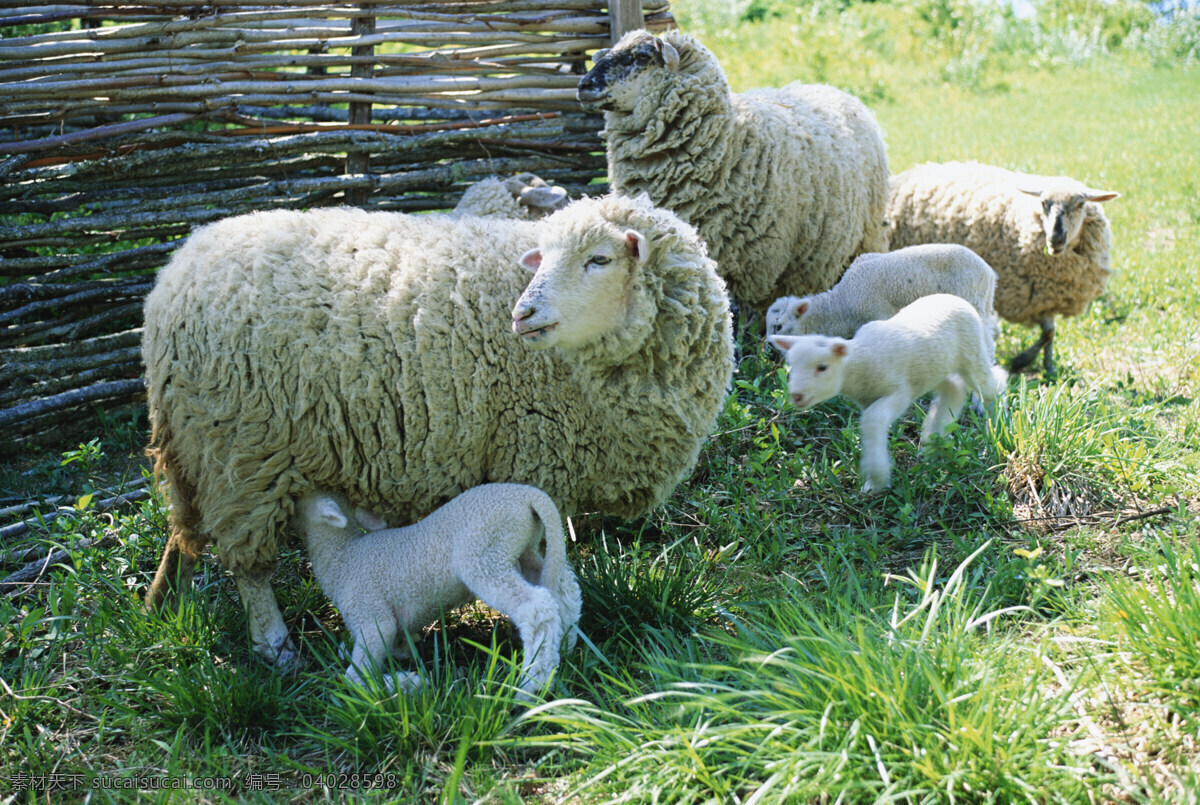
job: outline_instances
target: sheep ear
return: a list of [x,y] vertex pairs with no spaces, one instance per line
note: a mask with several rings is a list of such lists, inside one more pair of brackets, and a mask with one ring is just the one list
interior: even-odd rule
[[518,203],[525,206],[546,210],[558,209],[565,205],[567,198],[567,192],[563,187],[544,185],[542,186],[530,186],[520,191]]
[[795,305],[794,314],[796,317],[800,317],[806,314],[810,307],[809,301],[805,299],[800,301]]
[[1032,196],[1037,197],[1041,197],[1041,190],[1036,188],[1028,187],[1017,186],[1015,189],[1019,192]]
[[338,504],[330,498],[321,498],[318,504],[318,515],[321,521],[335,528],[345,528],[348,522],[345,515]]
[[797,342],[798,336],[776,335],[771,335],[766,338],[768,343],[784,356],[786,356],[791,347]]
[[849,349],[849,345],[844,340],[838,339],[833,342],[831,349],[832,355],[839,358],[844,358],[847,356]]
[[597,63],[609,55],[611,48],[603,48],[595,51],[592,55],[593,63]]
[[1120,194],[1115,192],[1088,189],[1085,194],[1085,200],[1091,202],[1104,202],[1118,198]]
[[669,43],[659,38],[655,38],[656,46],[664,60],[664,64],[670,72],[677,73],[679,70],[679,64],[680,58],[677,49]]
[[625,230],[625,244],[630,254],[634,259],[637,265],[643,265],[647,260],[649,255],[648,242],[643,234],[633,229]]
[[383,519],[371,512],[360,507],[356,507],[354,511],[354,515],[357,522],[365,531],[375,531],[387,528],[387,525]]
[[542,254],[539,249],[534,248],[522,255],[519,262],[522,267],[531,272],[536,273],[540,267],[542,260]]

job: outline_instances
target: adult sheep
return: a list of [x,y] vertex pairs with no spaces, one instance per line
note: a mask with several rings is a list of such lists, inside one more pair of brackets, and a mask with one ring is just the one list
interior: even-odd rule
[[657,37],[640,30],[628,33],[609,51],[597,54],[594,67],[578,81],[577,97],[585,106],[604,110],[610,186],[626,196],[643,192],[697,227],[736,301],[761,313],[778,297],[816,293],[830,288],[858,253],[886,251],[884,224],[888,171],[882,134],[870,111],[853,96],[828,86],[798,84],[733,94],[717,59],[693,37],[671,30]]
[[1091,189],[1074,179],[1025,174],[975,162],[926,163],[901,173],[892,178],[887,215],[889,242],[893,249],[923,243],[953,242],[968,247],[986,261],[997,274],[995,309],[1001,317],[1016,324],[1041,327],[1041,336],[1034,345],[1012,358],[1009,369],[1015,373],[1024,369],[1042,352],[1045,372],[1053,372],[1053,342],[1056,316],[1077,316],[1104,291],[1111,272],[1111,229],[1099,203],[1116,198],[1118,193]]
[[662,502],[692,467],[724,401],[732,370],[732,338],[725,288],[694,229],[647,199],[610,196],[578,201],[540,221],[405,215],[346,209],[264,212],[228,219],[196,231],[162,271],[146,303],[144,343],[154,466],[169,487],[171,533],[147,603],[160,606],[178,577],[187,578],[208,542],[238,582],[256,651],[284,665],[296,658],[268,579],[294,500],[316,490],[329,490],[397,525],[414,522],[470,487],[496,481],[526,483],[546,491],[566,515],[583,510],[635,516]]

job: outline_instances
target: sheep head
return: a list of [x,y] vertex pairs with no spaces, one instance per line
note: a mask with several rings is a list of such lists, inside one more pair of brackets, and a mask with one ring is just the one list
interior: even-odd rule
[[595,346],[607,339],[622,339],[626,332],[639,275],[649,258],[650,246],[643,232],[602,219],[588,223],[568,215],[574,211],[569,208],[549,219],[565,225],[545,227],[538,247],[525,253],[519,263],[535,275],[512,310],[512,329],[530,348],[558,347],[569,352]]
[[1118,197],[1118,193],[1091,189],[1077,182],[1067,179],[1053,179],[1038,187],[1022,186],[1017,188],[1020,192],[1037,198],[1041,204],[1040,214],[1046,241],[1046,251],[1052,255],[1062,255],[1079,237],[1086,215],[1085,203],[1107,201]]
[[792,333],[797,332],[800,320],[808,311],[811,305],[808,297],[780,297],[768,309],[766,315],[766,327],[768,335],[774,335],[783,333],[785,329]]
[[788,389],[792,403],[798,408],[807,409],[838,395],[842,389],[846,359],[850,352],[851,342],[844,339],[813,335],[795,336],[773,335],[766,339],[776,349],[783,354],[789,367]]
[[580,80],[577,87],[577,98],[588,110],[631,111],[645,94],[643,86],[651,72],[663,70],[675,73],[679,72],[680,54],[672,44],[643,30],[626,33],[611,49],[599,51],[594,55],[595,65]]

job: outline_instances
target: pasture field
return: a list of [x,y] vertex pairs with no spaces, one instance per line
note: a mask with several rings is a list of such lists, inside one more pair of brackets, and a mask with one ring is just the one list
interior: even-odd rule
[[[857,411],[841,400],[801,413],[787,407],[781,366],[747,336],[730,399],[694,473],[663,508],[638,521],[577,517],[571,554],[584,592],[583,636],[542,704],[514,703],[514,639],[485,607],[467,608],[426,634],[418,647],[427,687],[406,697],[344,684],[338,621],[294,547],[285,552],[274,585],[307,665],[284,677],[253,656],[233,582],[208,560],[177,615],[145,615],[139,605],[166,536],[165,503],[158,495],[110,513],[95,506],[106,490],[143,479],[144,417],[111,422],[91,441],[64,452],[25,455],[0,466],[0,507],[61,494],[69,513],[10,540],[3,550],[76,546],[36,581],[0,592],[0,802],[319,802],[632,802],[1171,803],[1200,801],[1200,233],[1200,24],[1161,25],[1144,6],[1063,0],[1041,4],[1036,24],[1002,9],[947,0],[806,5],[680,0],[676,16],[720,57],[736,90],[800,80],[831,82],[861,95],[885,128],[893,172],[927,160],[973,159],[1037,173],[1066,174],[1123,195],[1105,207],[1114,230],[1114,278],[1084,316],[1059,322],[1056,377],[1013,377],[1004,413],[990,421],[968,412],[946,440],[918,456],[919,406],[893,429],[894,489],[874,499],[859,495]],[[1034,339],[1034,331],[1005,324],[998,353],[1007,358]]]

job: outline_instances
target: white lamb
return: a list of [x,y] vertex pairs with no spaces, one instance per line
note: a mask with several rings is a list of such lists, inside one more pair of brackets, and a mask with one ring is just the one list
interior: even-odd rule
[[858,256],[834,288],[822,293],[803,297],[782,297],[772,304],[766,314],[766,333],[772,335],[799,335],[814,334],[850,338],[864,323],[891,317],[902,308],[923,296],[940,293],[957,295],[971,304],[995,336],[994,297],[997,276],[983,259],[965,247],[953,244],[931,244],[910,247],[887,253],[871,253]]
[[923,243],[956,243],[969,247],[992,267],[997,275],[995,302],[999,316],[1016,324],[1041,327],[1041,336],[1034,345],[1012,358],[1010,370],[1020,372],[1043,351],[1043,367],[1048,373],[1053,371],[1053,343],[1056,316],[1078,316],[1105,288],[1111,273],[1111,230],[1100,203],[1117,198],[1118,193],[1092,189],[1071,178],[1023,174],[976,162],[925,163],[896,175],[891,181],[887,213],[888,233],[891,249]]
[[[343,496],[320,492],[307,495],[298,502],[293,522],[306,546],[317,582],[338,609],[355,644],[346,680],[361,684],[363,671],[381,663],[390,650],[406,647],[405,635],[437,621],[444,613],[478,598],[508,617],[519,631],[525,652],[521,688],[527,695],[543,688],[558,665],[560,644],[565,635],[570,650],[575,643],[581,606],[580,590],[566,558],[562,520],[552,500],[543,492],[529,485],[492,483],[470,488],[413,526],[362,533],[344,512],[356,512]],[[419,683],[419,675],[411,673],[399,677],[400,685],[411,688]]]
[[934,434],[940,434],[960,414],[965,398],[964,380],[990,406],[1003,390],[1007,374],[994,364],[994,351],[986,327],[974,308],[958,296],[934,293],[909,304],[888,320],[865,323],[850,340],[819,335],[769,336],[768,341],[785,355],[789,368],[789,390],[793,404],[804,410],[840,394],[863,408],[860,424],[862,455],[860,470],[864,480],[863,492],[871,495],[890,486],[891,462],[886,445],[892,423],[926,392],[937,391],[922,429],[922,445]]

